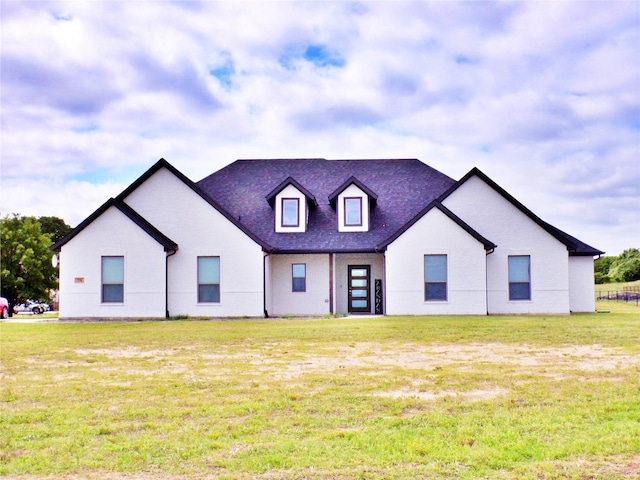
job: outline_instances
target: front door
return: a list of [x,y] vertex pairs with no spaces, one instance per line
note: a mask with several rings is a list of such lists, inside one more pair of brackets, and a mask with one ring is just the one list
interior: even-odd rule
[[371,309],[370,302],[370,265],[348,265],[348,311],[351,313],[370,313]]

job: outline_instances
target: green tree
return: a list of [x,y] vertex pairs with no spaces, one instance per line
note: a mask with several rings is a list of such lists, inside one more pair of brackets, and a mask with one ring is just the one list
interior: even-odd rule
[[609,270],[609,277],[612,281],[619,282],[628,282],[638,280],[640,280],[640,249],[636,248],[629,248],[622,252],[613,262]]
[[42,216],[37,219],[41,226],[42,232],[50,235],[52,243],[55,243],[72,231],[72,227],[68,225],[65,221],[57,217],[49,216]]
[[595,260],[594,264],[595,284],[601,284],[608,283],[611,281],[609,277],[609,271],[612,264],[616,259],[618,257],[612,256],[603,256]]
[[57,287],[56,272],[51,262],[53,253],[47,249],[52,243],[49,235],[44,233],[38,220],[33,217],[25,217],[16,214],[0,219],[0,294],[8,299],[12,307],[29,299],[41,301],[49,301],[50,290]]

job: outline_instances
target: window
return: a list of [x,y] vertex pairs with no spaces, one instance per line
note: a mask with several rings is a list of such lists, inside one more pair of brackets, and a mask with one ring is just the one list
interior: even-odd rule
[[530,263],[530,256],[526,255],[519,256],[508,256],[509,292],[509,300],[531,300]]
[[102,303],[124,303],[124,256],[104,256],[102,259]]
[[344,199],[345,211],[345,226],[362,226],[362,198],[358,197],[350,198],[348,197]]
[[220,303],[220,257],[198,257],[198,303]]
[[306,264],[292,264],[292,292],[306,292]]
[[282,198],[282,227],[299,227],[299,198]]
[[424,255],[424,262],[425,296],[425,301],[447,301],[447,255]]

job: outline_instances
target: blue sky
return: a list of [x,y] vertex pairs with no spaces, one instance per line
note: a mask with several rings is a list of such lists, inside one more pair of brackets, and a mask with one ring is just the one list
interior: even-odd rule
[[611,255],[640,244],[640,11],[639,2],[265,2],[119,2],[2,2],[1,7],[1,214],[55,215],[75,226],[110,197],[118,194],[162,156],[195,181],[240,158],[416,158],[457,179],[476,166],[545,220]]

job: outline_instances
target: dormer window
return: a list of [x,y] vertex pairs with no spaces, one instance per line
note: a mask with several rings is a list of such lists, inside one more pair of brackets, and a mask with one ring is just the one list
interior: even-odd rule
[[294,179],[292,177],[288,177],[273,190],[270,194],[265,197],[274,212],[274,228],[277,233],[304,233],[308,222],[308,218],[310,210],[315,207],[317,203],[314,196]]
[[363,226],[362,203],[362,197],[344,197],[344,226]]
[[282,212],[281,227],[299,227],[300,223],[300,216],[299,212],[300,198],[282,198],[282,206],[281,210]]
[[329,197],[329,202],[336,211],[337,214],[338,232],[367,232],[370,228],[370,215],[371,209],[375,206],[378,196],[355,177],[351,177],[333,192]]

